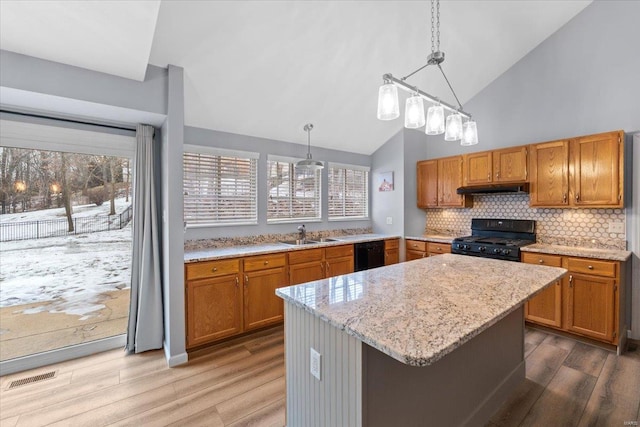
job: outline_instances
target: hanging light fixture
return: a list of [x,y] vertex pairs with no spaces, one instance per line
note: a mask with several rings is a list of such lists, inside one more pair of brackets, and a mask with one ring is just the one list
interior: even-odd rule
[[[381,120],[392,120],[399,117],[399,107],[397,91],[398,87],[412,94],[406,101],[405,112],[405,128],[418,128],[425,125],[425,132],[429,135],[436,135],[444,133],[447,141],[461,140],[461,145],[473,145],[478,143],[478,139],[476,122],[471,119],[471,114],[465,112],[441,65],[445,58],[444,52],[440,51],[440,21],[439,0],[431,0],[431,44],[432,52],[428,57],[427,64],[400,79],[395,78],[391,73],[383,74],[383,85],[379,88],[378,109],[377,117]],[[458,105],[457,107],[440,100],[440,99],[406,83],[405,80],[430,65],[436,65],[442,74]],[[425,123],[423,99],[434,104],[428,108]],[[446,119],[446,125],[444,109],[451,113]],[[467,120],[463,125],[462,121],[463,117]]]
[[307,132],[308,136],[308,151],[307,156],[305,160],[298,161],[295,165],[296,169],[308,171],[315,171],[320,170],[324,168],[324,164],[321,162],[313,159],[310,150],[310,133],[313,128],[313,124],[310,123],[305,125],[303,129]]

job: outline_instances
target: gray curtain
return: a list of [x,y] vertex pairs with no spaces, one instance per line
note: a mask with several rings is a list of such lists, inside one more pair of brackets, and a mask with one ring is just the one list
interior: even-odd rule
[[159,149],[154,143],[154,127],[146,125],[138,125],[136,131],[137,145],[136,149],[133,204],[133,243],[130,308],[126,350],[130,353],[138,353],[148,350],[161,348],[163,344],[163,306],[161,272],[160,227],[156,194],[156,188],[159,184],[155,172],[156,158],[159,154]]

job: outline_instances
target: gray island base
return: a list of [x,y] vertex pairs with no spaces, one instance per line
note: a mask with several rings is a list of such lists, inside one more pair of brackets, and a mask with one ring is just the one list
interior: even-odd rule
[[[285,300],[285,341],[287,393],[287,425],[292,426],[428,426],[483,425],[525,377],[523,303],[566,273],[565,269],[446,254],[438,256],[279,289],[276,293]],[[320,380],[311,374],[311,348],[320,354]]]

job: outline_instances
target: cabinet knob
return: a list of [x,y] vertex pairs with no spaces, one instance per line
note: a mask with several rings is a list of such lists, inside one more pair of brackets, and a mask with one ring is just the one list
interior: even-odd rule
[[588,265],[588,269],[593,270],[594,267],[592,265]]
[[573,277],[571,274],[569,277],[569,286],[572,287],[573,287]]
[[489,172],[487,175],[487,181],[490,182],[491,180],[491,175]]
[[218,268],[217,270],[217,267],[214,267],[212,270],[212,272],[217,272]]
[[499,178],[500,177],[500,173],[499,170],[496,174],[496,178]]
[[268,261],[264,261],[264,265],[268,265]]
[[416,245],[414,242],[413,247],[417,247],[417,243]]
[[577,203],[578,200],[579,202],[580,197],[580,193],[576,193],[575,199]]
[[563,202],[566,203],[567,201],[567,193],[564,193],[563,196]]
[[543,259],[539,259],[539,263],[542,264],[544,263],[544,260]]

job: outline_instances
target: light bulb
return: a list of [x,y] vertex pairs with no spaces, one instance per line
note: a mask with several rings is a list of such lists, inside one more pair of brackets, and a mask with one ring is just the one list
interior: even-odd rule
[[463,124],[463,134],[461,142],[461,145],[466,146],[478,144],[478,138],[476,122],[471,119]]
[[446,128],[444,140],[448,141],[452,141],[456,140],[461,139],[462,135],[462,118],[459,113],[455,113],[448,116],[446,120]]
[[414,95],[406,99],[405,116],[405,128],[418,128],[425,125],[425,120],[423,100],[419,95]]
[[444,118],[444,108],[440,104],[429,107],[427,115],[426,129],[425,130],[427,135],[436,135],[444,133],[445,129]]
[[379,91],[377,118],[380,120],[392,120],[399,117],[399,111],[398,94],[396,86],[391,83],[387,83],[380,86]]

